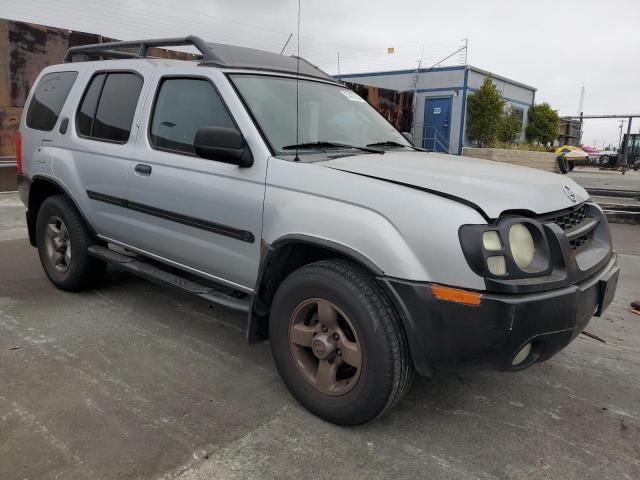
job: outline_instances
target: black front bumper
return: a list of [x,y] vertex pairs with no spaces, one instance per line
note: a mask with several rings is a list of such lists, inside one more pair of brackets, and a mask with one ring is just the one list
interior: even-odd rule
[[[387,278],[380,279],[390,294],[403,319],[415,367],[422,375],[433,376],[436,371],[459,367],[484,365],[504,370],[519,370],[549,358],[566,346],[583,330],[594,315],[599,315],[609,305],[615,292],[619,269],[616,264],[616,255],[612,254],[609,262],[598,272],[579,284],[550,291],[530,294],[498,294],[482,293],[480,306],[473,306],[436,299],[431,291],[431,284],[405,281]],[[533,344],[531,354],[524,362],[514,367],[512,361],[517,353],[529,342]]]

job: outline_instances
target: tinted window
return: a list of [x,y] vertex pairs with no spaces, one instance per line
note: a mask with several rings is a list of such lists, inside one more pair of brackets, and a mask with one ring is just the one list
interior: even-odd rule
[[94,118],[103,83],[105,78],[105,74],[101,74],[93,77],[83,97],[77,116],[77,129],[80,134],[86,136],[90,136],[91,134],[93,118]]
[[139,76],[131,73],[110,73],[105,80],[95,117],[91,136],[98,139],[120,142],[124,142],[128,140],[143,81]]
[[56,72],[44,75],[38,84],[27,112],[26,123],[29,128],[46,131],[52,130],[56,123],[62,108],[77,76],[77,72]]
[[219,95],[208,81],[199,79],[166,79],[161,84],[155,103],[151,125],[151,141],[156,147],[188,153],[194,153],[193,143],[196,132],[200,127],[209,126],[234,128],[235,126]]

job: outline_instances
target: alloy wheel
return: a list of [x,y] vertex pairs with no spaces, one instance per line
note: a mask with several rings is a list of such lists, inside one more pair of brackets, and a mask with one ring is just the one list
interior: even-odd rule
[[314,298],[305,301],[296,307],[289,322],[289,339],[290,349],[296,366],[307,382],[320,392],[329,395],[344,395],[355,387],[363,366],[363,352],[355,330],[350,320],[336,305],[326,299]]
[[66,273],[69,268],[71,260],[71,244],[67,228],[63,221],[58,216],[54,216],[49,219],[45,232],[45,243],[48,260],[58,273]]

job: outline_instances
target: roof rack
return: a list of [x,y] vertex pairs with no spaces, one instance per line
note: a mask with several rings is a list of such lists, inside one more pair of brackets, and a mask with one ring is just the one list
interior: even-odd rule
[[[72,47],[67,50],[63,60],[65,62],[73,62],[74,55],[82,54],[121,59],[124,58],[143,58],[148,57],[148,50],[153,47],[162,48],[162,47],[183,46],[190,45],[195,47],[200,53],[204,61],[221,64],[225,63],[223,59],[217,55],[203,39],[197,36],[189,36],[185,37],[126,41],[120,41],[86,45]],[[124,48],[138,48],[138,53],[118,51]]]

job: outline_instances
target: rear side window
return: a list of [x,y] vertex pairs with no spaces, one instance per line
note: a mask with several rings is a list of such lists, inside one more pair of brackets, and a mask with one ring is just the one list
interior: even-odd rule
[[151,143],[157,148],[193,154],[194,150],[193,144],[196,132],[199,128],[207,126],[235,128],[234,123],[219,95],[211,83],[207,80],[191,78],[170,78],[162,81],[157,94],[154,107],[150,130]]
[[93,77],[86,90],[77,113],[76,123],[79,134],[93,139],[121,143],[126,143],[129,138],[133,120],[143,83],[143,79],[134,73],[122,72],[101,73]]
[[26,122],[27,127],[38,130],[47,131],[51,131],[54,127],[58,119],[59,115],[78,74],[77,72],[55,72],[44,75],[37,86],[27,111]]

